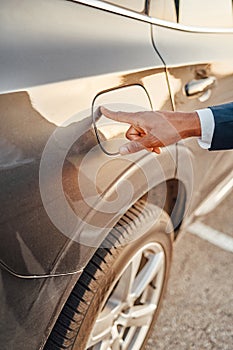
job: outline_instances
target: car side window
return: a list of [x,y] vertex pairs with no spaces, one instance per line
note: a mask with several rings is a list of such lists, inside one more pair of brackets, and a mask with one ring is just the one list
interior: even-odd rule
[[177,16],[176,5],[177,1],[171,0],[152,0],[150,1],[149,14],[152,18],[153,17],[164,20],[172,22],[177,22]]
[[201,26],[206,27],[232,27],[233,22],[232,9],[232,0],[179,0],[179,23],[187,25]]
[[181,24],[193,26],[210,27],[233,27],[233,19],[232,0],[164,0],[151,0],[149,14],[153,17],[173,22],[177,22]]
[[109,3],[117,6],[131,10],[138,12],[144,12],[145,8],[145,4],[146,0],[104,0],[103,2]]

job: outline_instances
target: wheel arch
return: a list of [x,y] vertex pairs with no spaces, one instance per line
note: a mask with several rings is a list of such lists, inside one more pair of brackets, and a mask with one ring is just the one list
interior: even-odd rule
[[[175,166],[174,168],[169,165],[171,164],[168,160],[163,162],[167,165],[165,181],[159,181],[155,176],[152,188],[146,188],[146,184],[141,188],[141,192],[144,192],[143,195],[138,192],[129,204],[129,208],[137,201],[141,198],[145,200],[149,200],[149,202],[158,206],[164,204],[162,198],[164,189],[166,188],[166,193],[165,210],[171,218],[174,224],[172,217],[175,217],[176,213],[180,214],[184,211],[180,210],[185,207],[185,188],[182,182],[175,178]],[[108,196],[108,193],[111,193],[121,181],[128,179],[132,176],[131,180],[136,181],[137,177],[137,165],[135,163],[132,167],[122,173],[109,187],[104,196]],[[47,339],[65,303],[65,298],[61,298],[59,303],[56,307],[56,311],[50,320],[48,329],[46,331],[45,339]],[[86,261],[82,268],[84,269],[99,247],[94,247],[91,249],[87,250]],[[148,154],[139,160],[140,166],[149,166],[151,159],[154,155]],[[71,244],[64,247],[63,255],[63,259],[71,253],[72,256],[74,247],[71,240]],[[79,274],[73,276],[72,280],[72,284],[75,285],[81,276],[80,272]],[[121,215],[120,213],[119,215],[114,217],[113,225],[120,219]],[[179,193],[179,189],[182,189],[179,199],[179,206],[177,200],[177,193]],[[176,222],[180,223],[183,217],[180,215]],[[70,291],[65,290],[63,295],[68,295]],[[92,215],[95,214],[93,209]],[[165,159],[165,151],[163,155]],[[148,195],[150,191],[150,197]],[[168,157],[167,153],[166,157]]]
[[[180,221],[180,217],[175,222],[175,216],[178,211],[178,207],[182,209],[184,202],[179,206],[174,196],[178,194],[181,186],[179,181],[175,177],[176,165],[174,159],[175,150],[172,145],[171,149],[164,150],[162,155],[158,157],[146,152],[143,155],[137,156],[137,160],[130,160],[130,165],[123,165],[119,170],[120,163],[116,162],[117,172],[114,176],[114,168],[109,175],[109,167],[101,168],[101,180],[105,178],[104,191],[102,183],[101,193],[92,207],[88,207],[89,211],[82,217],[81,223],[73,239],[69,239],[63,248],[51,273],[55,275],[59,273],[68,273],[75,272],[75,264],[73,264],[73,269],[69,271],[64,271],[64,267],[71,266],[71,261],[78,261],[76,267],[80,268],[84,268],[89,260],[95,252],[110,230],[119,220],[124,213],[136,202],[142,198],[162,208],[164,207],[165,211],[174,218],[174,223]],[[85,250],[85,260],[82,264],[80,259],[75,259],[78,241],[79,250]],[[127,198],[126,193],[128,188],[132,190],[130,198]],[[110,207],[113,203],[112,210],[105,212],[108,202]],[[98,179],[94,190],[98,189]],[[184,196],[178,198],[183,201],[186,197]],[[85,197],[81,200],[85,203]],[[114,208],[114,200],[117,204]],[[130,186],[133,185],[133,191]],[[103,158],[106,159],[106,154]],[[154,165],[152,170],[152,163]]]

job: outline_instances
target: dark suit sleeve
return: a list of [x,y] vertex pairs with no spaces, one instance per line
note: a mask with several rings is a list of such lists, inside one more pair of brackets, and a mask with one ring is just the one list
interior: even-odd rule
[[233,102],[231,103],[225,104],[217,106],[209,107],[211,110],[214,116],[215,123],[215,127],[212,141],[211,146],[208,150],[222,150],[233,149]]

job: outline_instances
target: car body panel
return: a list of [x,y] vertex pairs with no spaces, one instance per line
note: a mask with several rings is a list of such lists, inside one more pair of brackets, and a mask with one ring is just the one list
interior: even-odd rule
[[[97,207],[91,208],[83,198],[83,194],[77,184],[77,177],[81,178],[89,192],[85,195],[101,200],[95,189],[106,196],[118,186],[121,178],[137,176],[138,168],[129,160],[123,161],[119,159],[111,160],[111,167],[113,171],[109,173],[109,160],[98,146],[92,125],[91,110],[92,102],[98,94],[124,86],[143,86],[153,98],[153,105],[160,109],[171,109],[171,102],[164,69],[161,61],[151,45],[150,28],[148,24],[132,20],[85,6],[64,1],[23,1],[19,8],[15,1],[11,0],[1,8],[3,32],[1,70],[3,72],[1,102],[1,142],[2,148],[0,177],[1,181],[1,201],[5,203],[1,216],[0,226],[2,242],[0,254],[2,266],[19,277],[28,278],[75,273],[84,267],[96,248],[96,243],[81,244],[79,239],[73,237],[75,227],[75,237],[85,234],[84,218],[88,215],[94,220]],[[171,146],[171,154],[166,150],[159,158],[159,162],[163,164],[165,176],[155,176],[155,184],[173,177],[175,172],[175,147]],[[108,218],[101,218],[102,226],[107,226],[108,222],[116,222],[120,214],[116,208]],[[142,186],[133,194],[127,208],[147,190]],[[102,176],[97,176],[97,181],[91,177],[93,170],[100,167]],[[135,104],[140,100],[135,92],[130,103]],[[94,150],[89,160],[85,157],[94,146]],[[144,157],[140,154],[134,157],[134,163]],[[100,232],[92,239],[100,239],[102,229],[99,224]],[[81,171],[84,157],[87,171]],[[159,95],[155,89],[155,85],[160,87]],[[88,21],[92,21],[95,27],[89,26]],[[89,49],[93,49],[93,55],[88,54]],[[127,52],[121,47],[127,44]],[[66,60],[66,53],[72,62]],[[4,57],[12,57],[8,62]],[[44,25],[49,22],[45,32]],[[66,66],[60,66],[60,60]],[[130,169],[130,175],[125,174]]]
[[125,72],[147,67],[163,66],[159,57],[154,54],[150,36],[150,28],[148,24],[94,8],[63,0],[38,1],[34,0],[10,0],[1,4],[1,22],[0,27],[1,55],[1,63],[0,67],[2,76],[0,86],[0,91],[8,91],[55,82],[115,72]]
[[[1,114],[5,115],[4,126],[1,130],[1,138],[8,161],[2,159],[0,176],[1,180],[1,201],[5,203],[1,215],[1,260],[3,265],[17,275],[28,276],[69,273],[74,272],[82,268],[86,261],[80,253],[80,248],[77,242],[73,242],[75,257],[71,255],[59,260],[63,248],[67,243],[67,237],[71,239],[70,234],[59,229],[59,224],[48,215],[49,207],[45,205],[46,198],[55,203],[55,218],[59,217],[64,223],[68,223],[68,214],[63,213],[68,201],[72,208],[82,220],[90,211],[94,212],[96,207],[90,208],[85,202],[83,195],[76,183],[78,175],[84,187],[89,189],[85,196],[97,196],[96,187],[103,194],[119,184],[119,178],[124,178],[127,169],[132,168],[136,173],[138,169],[134,162],[149,155],[138,155],[131,160],[115,159],[110,159],[102,152],[97,143],[91,124],[90,110],[86,112],[86,116],[75,122],[72,116],[72,123],[65,127],[58,127],[41,116],[32,105],[29,94],[25,92],[14,93],[1,95]],[[175,147],[171,146],[172,157],[167,150],[158,160],[163,163],[165,177],[155,176],[155,182],[163,181],[173,176],[175,171]],[[54,164],[46,164],[46,155],[51,155],[55,151]],[[94,171],[101,169],[101,175],[96,178],[92,177]],[[130,204],[140,196],[140,187],[139,192],[132,196]],[[93,253],[92,249],[86,247],[82,250],[87,257],[87,250]],[[63,169],[59,184],[59,164]],[[111,161],[112,171],[110,177],[108,168]],[[94,147],[88,159],[86,155]],[[117,207],[112,214],[116,218]],[[58,265],[58,260],[61,265],[54,270],[54,266]],[[15,254],[9,254],[12,248]],[[63,190],[59,193],[60,184]],[[61,201],[57,200],[61,194]],[[75,143],[71,140],[75,137]],[[141,189],[141,195],[145,192]],[[65,199],[62,195],[65,191]]]
[[4,269],[0,269],[0,292],[1,298],[0,321],[0,342],[2,350],[10,350],[8,349],[20,350],[24,349],[27,350],[42,349],[48,335],[57,316],[60,312],[79,276],[80,272],[76,274],[57,277],[44,278],[24,279],[14,276]]
[[105,2],[111,3],[112,4],[118,6],[135,11],[140,12],[144,12],[145,8],[145,3],[147,2],[144,0],[133,0],[135,1],[129,0],[106,0]]

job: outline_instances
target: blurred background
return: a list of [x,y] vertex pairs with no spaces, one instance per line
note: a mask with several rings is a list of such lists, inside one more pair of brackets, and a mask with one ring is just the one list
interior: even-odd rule
[[[216,242],[214,244],[197,235],[186,232],[180,241],[178,241],[174,250],[173,261],[167,291],[159,317],[154,330],[147,345],[146,350],[201,350],[205,349],[212,350],[233,350],[233,304],[233,218],[232,214],[233,202],[233,192],[211,213],[198,219],[198,224],[201,224],[206,230],[207,234],[216,236]],[[220,241],[227,244],[224,249],[219,246]]]

